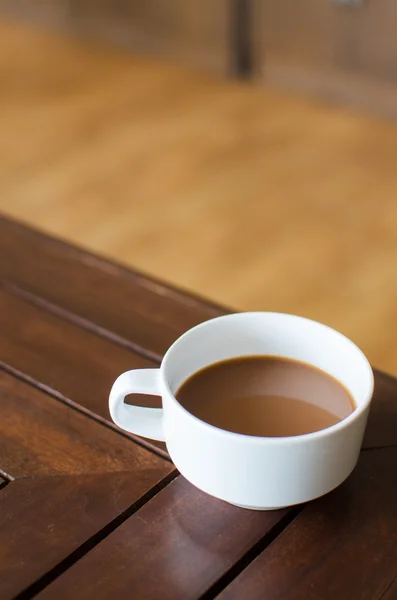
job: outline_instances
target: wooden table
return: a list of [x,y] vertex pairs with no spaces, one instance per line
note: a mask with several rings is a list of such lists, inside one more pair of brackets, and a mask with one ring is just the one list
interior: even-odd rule
[[[219,307],[2,218],[0,222],[0,367],[0,599],[45,599],[120,598],[147,599],[248,599],[389,600],[397,598],[397,380],[376,372],[376,393],[360,461],[352,476],[339,489],[312,503],[282,511],[256,512],[239,509],[203,494],[183,479],[169,461],[165,446],[122,433],[111,423],[107,406],[108,391],[115,377],[126,369],[157,365],[164,351],[182,332],[197,323],[226,311]],[[158,398],[141,400],[158,406]]]

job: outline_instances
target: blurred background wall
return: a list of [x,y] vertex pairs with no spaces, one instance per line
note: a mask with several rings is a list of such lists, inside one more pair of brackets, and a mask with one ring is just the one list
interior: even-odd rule
[[238,309],[287,311],[318,319],[343,331],[361,345],[376,366],[397,374],[397,122],[397,7],[391,0],[336,2],[321,0],[218,0],[119,1],[69,0],[0,0],[0,207],[3,212],[49,232]]

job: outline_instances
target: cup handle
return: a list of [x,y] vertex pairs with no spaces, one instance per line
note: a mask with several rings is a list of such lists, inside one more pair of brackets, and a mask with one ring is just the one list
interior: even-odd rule
[[125,404],[124,400],[126,395],[135,393],[140,394],[157,395],[161,395],[160,384],[159,369],[139,369],[125,372],[118,377],[112,387],[109,398],[109,408],[112,419],[120,428],[137,435],[160,441],[165,441],[163,429],[163,409],[155,408],[142,407]]

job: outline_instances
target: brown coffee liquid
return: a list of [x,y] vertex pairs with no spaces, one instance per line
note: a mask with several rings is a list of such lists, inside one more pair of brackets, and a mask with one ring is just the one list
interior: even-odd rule
[[317,368],[301,362],[272,356],[249,356],[227,360],[213,364],[193,374],[177,391],[176,396],[181,405],[198,418],[210,424],[229,431],[256,436],[276,437],[301,435],[327,428],[343,420],[353,412],[356,407],[350,394],[336,379]]

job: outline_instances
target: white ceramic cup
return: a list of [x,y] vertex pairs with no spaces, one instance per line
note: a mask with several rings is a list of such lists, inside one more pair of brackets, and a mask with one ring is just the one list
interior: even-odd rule
[[[343,335],[322,324],[303,318],[286,314],[257,312],[232,314],[204,322],[185,333],[168,350],[159,369],[134,370],[123,373],[115,382],[110,394],[109,405],[112,418],[119,427],[135,434],[165,442],[172,461],[187,480],[208,494],[242,507],[265,510],[293,505],[316,498],[330,491],[343,482],[353,469],[358,459],[373,391],[373,375],[369,362],[359,348]],[[246,355],[270,355],[299,360],[321,369],[341,382],[352,395],[357,407],[346,419],[324,430],[293,437],[261,437],[245,435],[223,430],[198,419],[181,406],[174,396],[181,384],[195,372],[215,362]],[[162,397],[162,409],[133,406],[124,404],[125,396],[134,393],[157,395]]]

